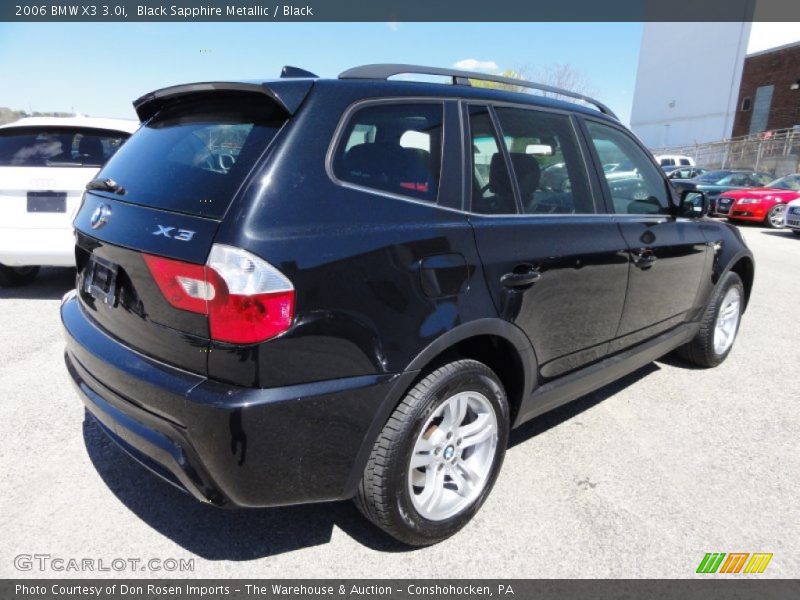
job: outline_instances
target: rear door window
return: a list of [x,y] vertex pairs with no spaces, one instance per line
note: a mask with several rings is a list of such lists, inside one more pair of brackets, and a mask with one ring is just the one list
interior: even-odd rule
[[332,163],[333,175],[340,181],[383,192],[406,196],[425,201],[435,202],[438,194],[441,165],[443,122],[443,105],[439,103],[402,103],[392,102],[368,105],[355,111],[348,121],[335,151]]
[[99,176],[112,179],[126,190],[125,201],[161,209],[215,218],[222,216],[244,180],[285,121],[285,115],[266,98],[259,95],[237,93],[217,94],[188,99],[164,108],[140,128],[106,166]]
[[566,115],[531,109],[503,107],[494,107],[517,182],[523,213],[532,214],[593,214],[595,210],[589,185],[587,172],[570,117]]
[[56,126],[52,127],[23,127],[0,128],[0,166],[25,167],[90,167],[99,168],[117,151],[125,140],[129,137],[129,133],[99,129]]

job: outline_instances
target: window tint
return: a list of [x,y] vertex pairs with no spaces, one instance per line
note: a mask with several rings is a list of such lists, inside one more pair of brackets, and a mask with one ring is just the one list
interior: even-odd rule
[[612,199],[614,212],[618,214],[669,214],[669,202],[663,173],[652,163],[644,152],[628,135],[617,129],[594,121],[586,121],[589,132],[602,164],[617,162],[625,164],[625,170],[618,170],[605,174]]
[[690,163],[689,159],[685,158],[681,158],[679,162],[680,162],[680,165],[686,166],[690,165]]
[[660,165],[663,166],[674,166],[675,164],[675,160],[671,158],[664,158],[660,159]]
[[48,128],[36,127],[20,127],[0,130],[0,166],[42,166],[65,167],[100,167],[111,157],[129,136],[128,133],[84,128],[52,127]]
[[355,112],[350,119],[334,156],[333,173],[339,180],[383,191],[409,196],[422,200],[435,201],[437,197],[441,165],[443,112],[443,106],[438,103],[423,103],[413,104],[385,103],[365,107]]
[[101,175],[113,179],[128,191],[124,201],[169,210],[213,217],[222,216],[239,187],[282,124],[284,117],[275,105],[251,94],[221,94],[189,100],[164,109],[139,129],[104,168]]
[[583,160],[569,116],[530,109],[496,107],[495,109],[517,181],[523,212],[530,214],[554,214],[595,213]]
[[506,163],[487,107],[483,106],[471,106],[469,113],[470,134],[473,160],[472,195],[471,211],[476,213],[485,214],[517,214],[516,202]]

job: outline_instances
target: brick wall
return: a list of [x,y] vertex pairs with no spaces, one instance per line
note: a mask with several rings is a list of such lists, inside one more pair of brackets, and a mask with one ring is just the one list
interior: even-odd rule
[[[791,90],[790,85],[800,82],[800,43],[791,46],[746,57],[743,72],[732,136],[736,137],[749,134],[750,126],[758,86],[775,85],[766,130],[789,128],[800,124],[800,90]],[[750,98],[750,111],[742,111],[742,103],[745,98]]]

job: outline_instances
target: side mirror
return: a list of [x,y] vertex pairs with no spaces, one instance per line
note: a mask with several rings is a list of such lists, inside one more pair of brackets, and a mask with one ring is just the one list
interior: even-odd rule
[[683,190],[680,194],[680,200],[678,210],[678,216],[686,218],[701,218],[707,215],[709,211],[709,203],[707,197],[702,191],[688,190]]

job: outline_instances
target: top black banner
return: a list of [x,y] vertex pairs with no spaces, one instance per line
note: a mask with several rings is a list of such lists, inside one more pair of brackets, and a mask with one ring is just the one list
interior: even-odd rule
[[800,21],[800,0],[492,0],[312,0],[292,0],[292,4],[270,0],[32,0],[5,1],[0,4],[0,21],[13,22],[235,22],[304,21],[329,22],[619,22],[666,21],[707,22]]

